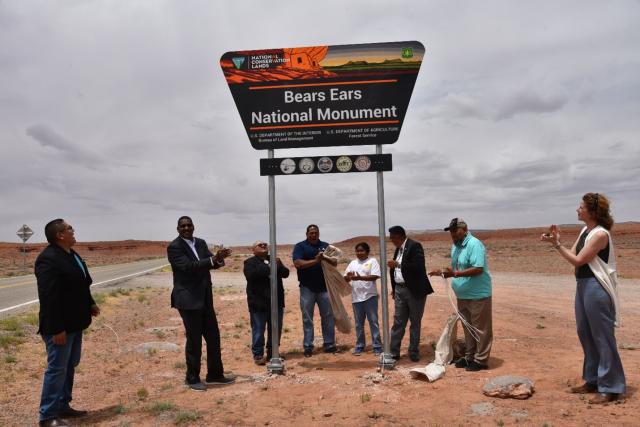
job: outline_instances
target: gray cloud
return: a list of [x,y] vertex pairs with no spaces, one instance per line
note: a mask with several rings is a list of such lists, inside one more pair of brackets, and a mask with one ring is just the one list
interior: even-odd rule
[[105,161],[102,157],[94,153],[90,150],[81,147],[77,144],[71,142],[59,134],[54,130],[45,125],[39,124],[35,124],[26,128],[26,134],[31,137],[44,147],[49,147],[63,154],[63,158],[69,161],[85,167],[89,169],[103,169]]
[[[175,219],[184,213],[194,216],[198,233],[211,242],[242,243],[268,237],[267,179],[258,175],[258,160],[267,153],[252,150],[217,62],[222,53],[228,50],[418,39],[428,50],[398,143],[383,149],[393,154],[394,170],[384,175],[387,225],[399,223],[411,229],[441,228],[452,216],[463,216],[476,228],[510,227],[575,222],[575,206],[582,192],[597,190],[612,196],[616,220],[637,220],[639,171],[640,52],[636,42],[640,37],[638,2],[569,1],[551,5],[507,2],[439,4],[430,2],[328,1],[322,10],[290,0],[276,4],[261,2],[141,2],[116,4],[106,1],[52,3],[0,2],[0,140],[2,144],[0,194],[0,240],[15,241],[15,230],[25,222],[38,232],[33,239],[45,240],[39,231],[50,218],[62,216],[74,224],[82,240],[138,238],[169,239],[175,234]],[[320,223],[324,240],[377,233],[376,180],[374,173],[337,176],[276,177],[278,239],[289,242],[303,238],[307,223]],[[276,156],[372,153],[373,146],[276,151]],[[275,22],[306,22],[302,33]]]

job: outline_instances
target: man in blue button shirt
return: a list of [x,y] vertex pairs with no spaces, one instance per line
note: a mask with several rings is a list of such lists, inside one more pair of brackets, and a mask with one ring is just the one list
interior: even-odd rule
[[306,240],[296,244],[293,250],[292,258],[297,271],[300,288],[300,305],[302,314],[304,335],[303,344],[305,357],[311,357],[313,353],[314,331],[313,316],[316,303],[320,311],[324,351],[330,353],[336,353],[334,318],[332,311],[321,264],[322,261],[337,265],[337,261],[331,259],[324,256],[324,251],[329,244],[320,240],[319,226],[312,224],[306,228]]
[[488,368],[488,363],[492,342],[492,285],[486,258],[486,251],[483,243],[471,234],[465,221],[460,218],[454,218],[444,230],[450,232],[453,243],[451,251],[451,268],[431,271],[429,275],[442,275],[447,278],[452,277],[452,287],[457,297],[458,310],[467,322],[479,331],[478,342],[468,330],[464,328],[466,355],[455,363],[456,368],[464,368],[468,371],[477,371]]

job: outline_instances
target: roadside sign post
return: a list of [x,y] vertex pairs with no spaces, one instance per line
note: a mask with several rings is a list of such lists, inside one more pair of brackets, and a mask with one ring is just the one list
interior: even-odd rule
[[[388,300],[387,267],[386,234],[385,215],[383,171],[376,172],[377,186],[378,221],[380,265],[385,274],[381,274],[381,284],[383,333],[383,352],[380,357],[379,364],[382,369],[392,369],[395,365],[395,360],[392,356],[390,348],[390,338]],[[376,145],[376,154],[382,155],[382,145]]]
[[23,243],[22,249],[23,257],[23,269],[26,270],[26,243],[29,239],[34,233],[32,229],[28,226],[26,224],[22,224],[24,225],[16,232],[17,236],[21,238]]
[[[220,59],[220,64],[253,149],[268,150],[267,159],[260,159],[260,175],[268,177],[269,199],[269,225],[272,358],[266,366],[270,373],[284,374],[284,365],[279,353],[279,310],[277,286],[277,260],[275,175],[328,174],[376,172],[377,178],[378,223],[380,262],[383,273],[381,279],[383,333],[383,351],[378,364],[384,369],[392,369],[396,363],[391,354],[388,305],[387,265],[383,172],[392,170],[391,154],[382,154],[382,144],[392,144],[397,141],[415,83],[425,52],[424,46],[416,41],[329,46],[321,46],[225,52]],[[274,149],[337,146],[355,146],[376,144],[376,154],[330,156],[274,158]]]

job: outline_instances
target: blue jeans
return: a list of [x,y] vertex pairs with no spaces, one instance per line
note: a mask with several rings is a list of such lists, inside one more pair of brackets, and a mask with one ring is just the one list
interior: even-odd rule
[[[250,318],[252,333],[252,352],[254,357],[261,357],[264,355],[265,339],[264,337],[265,327],[267,328],[267,341],[266,345],[267,351],[267,355],[271,356],[272,340],[272,333],[271,312],[250,312]],[[279,308],[278,315],[278,343],[280,343],[280,338],[282,334],[283,312],[283,308]]]
[[53,342],[53,335],[43,335],[47,353],[47,367],[44,376],[39,413],[39,419],[42,421],[57,417],[60,411],[68,408],[72,398],[72,392],[75,368],[80,363],[82,340],[82,331],[66,333],[66,343],[63,345],[55,345]]
[[575,300],[575,312],[578,336],[584,352],[583,377],[586,383],[597,386],[598,391],[602,393],[624,393],[626,389],[625,377],[615,338],[614,327],[615,314],[610,296],[595,278],[578,278]]
[[327,349],[335,346],[335,335],[334,318],[329,299],[328,291],[315,293],[302,285],[300,288],[300,304],[303,321],[303,330],[304,334],[303,345],[305,350],[312,350],[314,346],[314,330],[313,319],[315,304],[317,303],[320,313],[324,348]]
[[378,352],[382,350],[378,321],[378,295],[361,302],[352,303],[355,321],[356,339],[355,351],[360,352],[365,349],[366,343],[364,327],[365,317],[368,319],[373,345],[373,351]]

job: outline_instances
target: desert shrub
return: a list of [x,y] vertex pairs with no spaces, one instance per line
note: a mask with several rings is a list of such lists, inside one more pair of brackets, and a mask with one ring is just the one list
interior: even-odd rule
[[157,415],[163,412],[171,411],[175,409],[177,407],[172,402],[164,401],[157,401],[150,404],[147,408],[147,410],[155,415]]
[[148,390],[145,388],[141,388],[137,390],[136,395],[139,400],[145,400],[149,395]]
[[200,414],[196,411],[181,411],[176,414],[176,415],[174,419],[175,424],[179,424],[191,422],[198,420],[200,418]]
[[105,303],[106,302],[107,294],[105,293],[95,293],[97,294],[93,294],[92,296],[94,300],[97,305],[101,305]]

